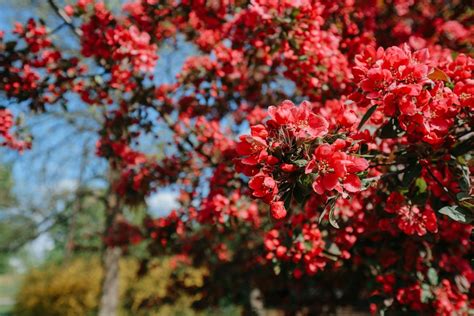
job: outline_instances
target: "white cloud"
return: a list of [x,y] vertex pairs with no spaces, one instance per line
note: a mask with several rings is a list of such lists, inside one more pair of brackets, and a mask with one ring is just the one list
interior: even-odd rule
[[78,183],[79,182],[75,179],[61,179],[55,186],[55,190],[58,192],[71,192],[77,189]]
[[28,256],[26,257],[21,255],[11,257],[9,261],[10,266],[14,268],[17,273],[24,273],[31,267],[40,265],[44,260],[46,256],[54,247],[54,242],[48,234],[42,234],[37,238],[28,244],[27,243],[26,249]]
[[48,234],[42,234],[32,242],[29,246],[33,255],[39,260],[40,260],[44,259],[44,255],[46,254],[54,248],[54,242]]
[[178,207],[179,203],[177,202],[178,194],[177,192],[165,191],[160,192],[156,193],[151,196],[147,199],[147,203],[152,214],[159,217],[167,215],[172,210]]

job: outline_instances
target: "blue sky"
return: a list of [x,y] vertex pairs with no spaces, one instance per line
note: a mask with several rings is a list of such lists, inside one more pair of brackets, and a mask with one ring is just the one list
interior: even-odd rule
[[[52,193],[62,190],[72,190],[77,185],[82,158],[86,156],[85,177],[88,184],[99,186],[105,185],[103,181],[93,179],[99,175],[103,174],[106,166],[103,159],[97,158],[94,154],[97,135],[92,131],[99,126],[87,119],[80,121],[80,126],[90,128],[92,132],[79,132],[77,128],[66,120],[57,115],[61,110],[57,108],[50,107],[49,114],[38,116],[26,115],[26,120],[34,139],[32,150],[20,154],[4,148],[0,149],[0,158],[3,163],[11,164],[15,183],[14,191],[20,203],[20,209],[27,209],[33,206],[45,207]],[[196,52],[192,45],[179,40],[176,47],[163,47],[159,53],[160,58],[156,68],[155,83],[160,84],[173,82],[187,57]],[[11,1],[0,0],[0,29],[7,33],[12,29],[14,21],[24,21],[35,15],[35,7],[19,7]],[[172,188],[164,188],[153,195],[147,200],[152,214],[158,216],[164,215],[177,206],[176,200],[177,190]],[[32,243],[32,253],[39,256],[51,247],[51,242],[47,236],[42,236]],[[66,27],[56,34],[60,38],[62,43],[70,47],[77,47],[77,41]],[[72,97],[67,107],[72,111],[83,111],[88,109],[78,98]],[[26,106],[21,104],[11,104],[10,109],[16,113],[25,111]],[[52,14],[48,21],[53,28],[62,22]],[[148,147],[151,143],[151,139],[143,139],[143,145]],[[0,95],[0,102],[5,102]],[[42,219],[39,214],[38,220]]]

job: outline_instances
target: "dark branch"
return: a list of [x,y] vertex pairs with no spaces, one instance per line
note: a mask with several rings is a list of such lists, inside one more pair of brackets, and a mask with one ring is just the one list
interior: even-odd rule
[[58,17],[60,17],[64,22],[72,31],[76,36],[80,38],[82,35],[82,30],[79,29],[75,27],[73,23],[71,18],[67,15],[65,11],[59,7],[58,6],[54,1],[55,0],[48,0],[48,2],[51,7]]

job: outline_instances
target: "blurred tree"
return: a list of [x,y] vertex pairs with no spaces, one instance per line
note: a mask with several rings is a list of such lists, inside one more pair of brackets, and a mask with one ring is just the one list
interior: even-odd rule
[[[415,305],[437,310],[461,276],[472,275],[465,258],[468,253],[466,229],[458,228],[459,241],[443,237],[445,219],[440,218],[440,234],[450,245],[436,244],[438,238],[416,239],[408,235],[439,232],[433,208],[470,222],[470,217],[460,211],[471,202],[467,157],[456,159],[442,146],[432,153],[428,145],[454,144],[448,132],[456,120],[454,139],[471,134],[463,114],[471,119],[463,88],[473,83],[458,81],[460,75],[448,73],[459,65],[445,63],[454,52],[443,51],[443,59],[428,61],[427,54],[394,47],[376,51],[371,47],[401,45],[409,34],[387,40],[377,38],[399,25],[398,6],[376,5],[372,11],[351,1],[327,7],[324,1],[291,4],[242,2],[134,1],[117,17],[99,2],[84,0],[62,9],[60,1],[48,0],[51,12],[47,28],[41,20],[15,26],[18,39],[26,48],[16,47],[17,42],[4,41],[3,91],[15,102],[26,102],[31,110],[41,111],[55,104],[52,114],[69,123],[81,118],[100,121],[90,129],[97,142],[97,154],[108,161],[99,172],[103,182],[100,201],[104,202],[104,273],[99,315],[114,315],[118,304],[119,260],[129,241],[133,243],[141,237],[139,229],[123,221],[125,205],[137,205],[156,189],[171,185],[179,186],[181,210],[168,218],[144,223],[159,257],[172,241],[182,241],[184,253],[196,252],[196,259],[228,261],[245,258],[243,264],[234,265],[242,272],[261,264],[275,264],[274,273],[301,279],[323,270],[348,269],[353,275],[352,280],[366,271],[371,273],[366,283],[381,282],[392,270],[386,259],[396,255],[379,252],[372,242],[396,253],[407,250],[402,258],[435,258],[406,269],[390,278],[404,283],[379,301],[413,305],[398,294],[429,286],[428,294]],[[155,63],[161,43],[183,37],[201,50],[186,61],[175,85],[156,82]],[[75,248],[78,217],[84,207],[81,191],[88,181],[74,173],[73,204],[54,206],[60,212],[44,217],[47,228],[61,220],[60,213],[68,209],[65,251],[68,257]],[[161,131],[158,121],[167,125],[173,136],[165,159],[157,161],[150,151],[139,149],[143,135],[158,137]],[[467,33],[456,20],[464,9],[463,5],[430,35],[408,44],[417,50],[426,43],[442,43],[448,28]],[[453,177],[463,181],[462,196],[446,187],[430,169],[445,159],[458,167]],[[414,23],[412,35],[422,36],[440,17],[421,18],[418,10],[448,13],[436,5],[413,8],[408,16]],[[236,229],[244,249],[231,245],[239,238],[221,238],[242,220],[244,230],[257,231],[259,238],[248,238]],[[29,147],[29,137],[16,144],[9,133],[13,115],[8,108],[2,114],[9,146],[20,149]],[[256,287],[249,283],[242,288],[256,310],[264,290],[275,286]],[[266,121],[262,107],[283,99],[308,100],[299,107],[287,102],[268,111],[273,120]],[[450,247],[457,250],[456,266],[468,267],[454,273],[442,260]],[[277,223],[259,215],[267,210],[248,198],[249,192],[271,205],[270,212]],[[385,173],[381,187],[369,186],[370,194],[350,195],[365,189],[362,180],[381,180]],[[384,207],[395,194],[397,216],[387,220]],[[380,125],[363,136],[358,131],[375,112],[379,119],[366,123]],[[460,287],[453,305],[467,305],[466,290]],[[433,113],[427,121],[414,107],[424,108],[427,102]],[[319,283],[323,292],[345,293],[342,288]],[[453,147],[455,156],[465,155],[464,145],[473,143],[463,141]],[[375,72],[388,74],[383,88],[372,76]],[[410,109],[392,109],[408,95]],[[68,131],[59,137],[59,144],[71,145]],[[288,91],[278,84],[284,78],[296,86]],[[237,145],[235,139],[252,125],[252,136],[243,136]],[[442,115],[437,92],[446,91]],[[249,191],[245,185],[248,179],[235,173],[234,169],[252,177]],[[49,162],[61,173],[66,169],[55,159]],[[399,138],[405,131],[408,139],[385,143],[385,139]],[[211,268],[215,275],[229,276],[229,266],[223,266],[221,275]],[[433,126],[416,135],[421,122]],[[310,301],[327,299],[314,291]],[[436,268],[449,278],[441,284]],[[393,223],[405,234],[400,236],[390,228]],[[235,288],[240,278],[231,277],[229,284]],[[456,60],[463,66],[468,57],[459,55]],[[435,166],[449,179],[446,166]],[[76,54],[62,45],[75,45]],[[368,155],[374,164],[368,172]],[[374,255],[378,260],[359,260]],[[371,285],[360,291],[374,292]],[[386,146],[398,154],[390,156]],[[67,152],[72,159],[82,156]],[[68,34],[54,44],[53,39]],[[346,194],[355,198],[344,202]],[[406,73],[413,70],[416,80]],[[456,209],[452,202],[462,202]],[[434,68],[436,63],[446,70]]]
[[17,200],[12,191],[13,185],[13,181],[11,173],[11,166],[7,165],[0,165],[0,242],[0,274],[8,271],[10,258],[13,256],[18,249],[17,245],[23,244],[36,229],[33,219],[21,213],[17,208],[18,204]]
[[12,191],[13,185],[13,180],[11,172],[11,165],[0,165],[0,205],[1,209],[11,207],[16,205],[17,201]]
[[[119,175],[109,172],[109,166],[95,156],[95,147],[97,139],[97,132],[104,121],[104,108],[86,106],[78,99],[45,113],[40,119],[27,114],[26,127],[35,138],[35,148],[22,157],[12,154],[3,157],[18,166],[27,163],[29,171],[26,175],[30,193],[33,185],[29,180],[34,177],[39,177],[36,182],[46,189],[39,205],[25,207],[29,217],[34,218],[36,227],[28,232],[28,238],[18,241],[18,248],[42,234],[47,233],[54,237],[54,256],[58,259],[71,256],[74,251],[95,246],[100,237],[96,231],[101,231],[102,237],[106,235],[115,221],[123,216],[124,212],[123,204],[108,184]],[[63,7],[72,1],[55,1],[21,0],[15,2],[0,0],[0,4],[6,8],[12,20],[4,22],[11,24],[15,21],[25,21],[33,15],[51,23],[52,32],[58,41],[58,45],[66,52],[77,49],[77,42],[73,32],[64,22]],[[104,297],[117,297],[117,274],[112,272],[118,271],[119,250],[105,247],[103,263],[108,265],[104,281],[104,290],[113,294],[104,294]],[[103,1],[111,11],[118,11],[122,4],[120,0]],[[58,192],[58,185],[65,177],[74,187],[70,190]],[[29,204],[40,194],[36,192],[21,197],[24,203]],[[90,207],[99,210],[98,218],[90,218]],[[84,235],[91,236],[89,245],[82,244]],[[87,227],[81,225],[82,220],[94,224]],[[63,247],[64,253],[57,247]]]
[[[120,315],[198,315],[192,309],[192,304],[196,302],[201,298],[199,291],[204,286],[204,279],[208,272],[204,269],[190,267],[178,258],[168,258],[154,259],[148,263],[148,273],[137,279],[137,273],[140,267],[138,260],[129,259],[121,259],[120,264],[122,268],[120,276],[121,281],[120,294],[121,300]],[[102,275],[99,258],[90,256],[86,257],[76,257],[64,264],[49,264],[37,269],[33,269],[26,275],[22,286],[18,294],[15,314],[19,316],[47,315],[51,316],[60,315],[89,315],[97,313],[99,304],[98,297]],[[239,310],[235,309],[234,314]],[[87,274],[87,279],[83,276]]]

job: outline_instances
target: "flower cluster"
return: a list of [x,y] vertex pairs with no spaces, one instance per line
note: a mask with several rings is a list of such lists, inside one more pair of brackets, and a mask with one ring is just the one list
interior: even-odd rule
[[368,163],[365,159],[353,155],[349,155],[344,151],[350,143],[344,140],[338,139],[332,144],[324,144],[320,145],[315,149],[312,157],[305,169],[305,174],[317,173],[317,177],[312,185],[314,191],[321,195],[328,191],[334,190],[340,193],[346,192],[351,193],[359,192],[361,188],[361,180],[357,174],[364,171],[368,168]]
[[156,240],[161,247],[166,247],[170,240],[170,235],[175,234],[182,235],[185,229],[185,225],[179,216],[177,212],[173,210],[165,217],[157,219],[147,218],[144,221],[144,226],[147,231],[147,234],[152,238],[150,239]]
[[[448,69],[454,67],[450,65],[438,65],[435,60],[430,59],[429,51],[425,49],[413,52],[406,44],[402,47],[391,47],[385,50],[381,48],[376,50],[372,47],[368,47],[361,55],[356,56],[356,65],[353,70],[353,74],[360,90],[350,97],[361,106],[374,106],[387,117],[395,119],[396,124],[405,132],[410,139],[421,140],[433,145],[442,144],[454,123],[454,118],[462,109],[460,99],[471,99],[470,92],[464,93],[459,90],[472,89],[472,81],[459,78],[455,76],[449,77],[439,66]],[[472,77],[473,63],[472,58],[460,54],[458,58],[466,62],[464,70],[468,78]],[[472,103],[463,105],[472,107]]]
[[329,122],[323,117],[313,112],[311,103],[305,102],[298,106],[289,101],[285,101],[279,106],[273,106],[268,109],[270,119],[263,124],[251,126],[251,134],[241,136],[236,152],[243,157],[236,160],[236,169],[251,177],[248,185],[253,191],[252,195],[271,205],[271,214],[276,219],[281,219],[285,217],[287,212],[284,205],[285,199],[291,199],[291,195],[299,181],[311,181],[314,192],[320,195],[329,196],[336,194],[340,194],[344,197],[351,193],[359,192],[362,186],[359,175],[368,168],[368,162],[356,154],[357,148],[356,143],[346,134],[335,135],[329,132]]
[[9,110],[7,109],[0,109],[0,134],[4,138],[8,136],[13,125],[13,116]]
[[139,243],[143,240],[143,236],[141,232],[139,227],[128,222],[124,218],[119,220],[115,221],[113,225],[109,229],[105,238],[104,237],[104,242],[107,246],[112,247],[123,247],[125,248],[130,245],[134,245]]
[[[212,273],[207,278],[202,304],[229,301],[241,305],[243,294],[259,288],[269,308],[283,309],[286,314],[323,314],[340,305],[365,306],[372,311],[449,315],[468,314],[474,274],[469,262],[473,216],[472,167],[474,88],[472,48],[472,16],[464,1],[423,0],[363,1],[271,1],[265,0],[175,1],[135,0],[124,3],[123,10],[112,10],[99,0],[79,0],[59,11],[67,27],[46,27],[48,21],[16,24],[12,37],[0,32],[0,88],[7,100],[0,111],[0,134],[3,144],[17,149],[22,128],[13,128],[13,114],[21,111],[23,103],[38,113],[72,105],[101,106],[92,110],[98,138],[97,155],[106,161],[110,172],[109,194],[114,194],[121,206],[144,204],[148,195],[162,189],[177,189],[177,208],[165,217],[144,219],[142,228],[120,221],[108,227],[107,246],[134,244],[145,239],[149,256],[184,255],[192,264],[206,266]],[[80,40],[66,51],[54,41],[72,30]],[[153,75],[159,54],[171,66],[172,76]],[[175,66],[182,65],[173,79]],[[298,106],[285,99],[303,102]]]
[[0,108],[0,136],[5,140],[0,144],[3,146],[7,146],[15,150],[22,151],[29,148],[31,145],[31,143],[17,139],[12,135],[11,130],[14,125],[13,119],[13,115],[8,109],[4,109]]
[[274,229],[266,234],[264,242],[265,248],[267,252],[266,259],[269,260],[276,259],[282,261],[287,261],[291,262],[297,266],[293,272],[293,274],[298,280],[305,273],[308,275],[313,275],[324,268],[326,265],[327,260],[323,255],[325,243],[323,240],[321,232],[315,224],[304,224],[302,228],[301,238],[297,240],[294,240],[289,248],[279,239],[280,235],[279,231]]
[[42,49],[50,47],[52,43],[48,36],[46,27],[43,25],[38,25],[33,19],[29,19],[25,27],[21,23],[16,23],[15,26],[14,32],[24,39],[32,53],[37,53]]
[[[427,231],[434,233],[438,232],[437,224],[437,220],[434,212],[430,205],[426,204],[423,211],[416,205],[407,205],[403,196],[398,192],[392,192],[387,200],[385,210],[390,213],[395,214],[397,216],[395,220],[396,224],[400,230],[410,235],[415,233],[420,236],[426,235]],[[390,220],[380,220],[379,225],[382,230],[390,230]]]
[[[87,57],[93,57],[99,60],[103,59],[112,63],[111,74],[111,86],[118,89],[129,91],[133,89],[134,85],[131,78],[134,74],[146,73],[150,73],[154,70],[155,64],[158,58],[157,53],[157,46],[151,43],[151,38],[149,34],[145,32],[141,32],[135,25],[129,26],[123,24],[114,17],[106,8],[104,3],[98,2],[93,5],[93,14],[89,17],[89,21],[81,26],[82,34],[81,42],[82,44],[82,54]],[[76,8],[78,14],[82,14],[79,4]]]

